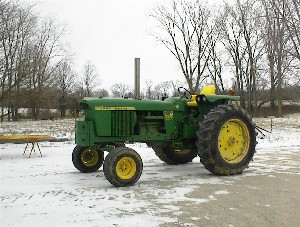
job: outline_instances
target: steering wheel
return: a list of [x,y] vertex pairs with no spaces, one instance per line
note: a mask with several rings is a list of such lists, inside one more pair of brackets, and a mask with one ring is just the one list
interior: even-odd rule
[[[184,96],[186,99],[190,99],[191,95],[190,91],[183,87],[179,87],[178,90],[179,93],[182,99]],[[188,93],[189,96],[187,96]]]

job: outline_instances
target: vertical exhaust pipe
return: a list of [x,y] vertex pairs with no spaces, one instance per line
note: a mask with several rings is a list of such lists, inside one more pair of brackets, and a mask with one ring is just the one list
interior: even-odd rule
[[135,58],[134,69],[135,67],[134,72],[135,76],[134,93],[134,98],[136,99],[140,99],[140,58]]

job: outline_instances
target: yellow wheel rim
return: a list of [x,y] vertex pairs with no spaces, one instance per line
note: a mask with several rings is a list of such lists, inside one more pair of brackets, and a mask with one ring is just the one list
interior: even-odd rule
[[234,164],[238,163],[244,159],[248,152],[249,148],[250,140],[250,136],[249,131],[245,123],[238,119],[232,119],[224,123],[221,129],[218,138],[218,146],[220,154],[225,161],[229,163]]
[[88,148],[84,150],[81,155],[81,160],[84,165],[88,167],[95,166],[98,161],[98,154],[97,150],[93,149],[90,149]]
[[118,177],[124,180],[127,180],[131,178],[135,175],[136,171],[137,168],[136,163],[131,157],[124,157],[118,161],[116,167],[116,172]]

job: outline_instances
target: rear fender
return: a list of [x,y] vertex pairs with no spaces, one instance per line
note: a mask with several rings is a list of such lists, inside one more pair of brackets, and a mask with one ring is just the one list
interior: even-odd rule
[[196,96],[196,101],[198,104],[198,105],[202,103],[207,102],[207,101],[213,103],[218,101],[222,101],[222,100],[227,103],[229,101],[238,101],[240,100],[240,96],[223,95],[209,95],[201,94]]

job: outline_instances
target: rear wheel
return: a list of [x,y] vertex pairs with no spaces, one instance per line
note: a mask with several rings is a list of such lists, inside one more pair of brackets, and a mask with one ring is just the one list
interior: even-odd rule
[[220,105],[207,114],[203,122],[201,122],[197,134],[197,140],[196,144],[198,148],[198,153],[201,163],[211,172],[218,175],[229,175],[241,173],[249,164],[252,159],[255,152],[256,138],[255,126],[250,117],[243,109],[237,107],[226,105]]
[[163,147],[153,147],[153,151],[154,150],[156,155],[164,162],[171,165],[184,164],[191,162],[197,155],[196,149],[192,149],[188,148],[177,149],[174,144],[173,146],[171,143],[171,145]]
[[106,179],[112,184],[117,187],[122,187],[134,185],[139,179],[142,173],[143,165],[142,160],[139,154],[134,150],[130,148],[124,147],[118,147],[109,152],[105,159],[103,168]]
[[102,151],[97,150],[93,148],[86,147],[76,146],[73,151],[72,156],[72,161],[74,166],[80,171],[86,173],[90,172],[94,172],[96,171],[102,166],[104,158],[104,152]]

